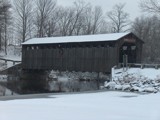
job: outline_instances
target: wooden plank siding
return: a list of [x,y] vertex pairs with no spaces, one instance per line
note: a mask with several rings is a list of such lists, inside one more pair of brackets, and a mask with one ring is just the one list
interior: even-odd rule
[[116,61],[114,60],[116,53],[116,49],[113,47],[101,47],[103,46],[95,47],[87,47],[83,46],[81,47],[71,47],[65,48],[67,47],[61,48],[55,47],[49,48],[45,47],[43,48],[35,49],[23,50],[23,56],[22,58],[25,64],[23,64],[23,68],[26,69],[49,69],[60,70],[67,71],[65,70],[72,71],[81,71],[100,72],[107,72],[111,69],[107,67],[113,67]]

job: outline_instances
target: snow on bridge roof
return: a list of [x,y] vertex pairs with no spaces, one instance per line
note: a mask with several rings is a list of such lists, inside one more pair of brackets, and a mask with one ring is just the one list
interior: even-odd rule
[[129,32],[125,32],[127,33],[114,33],[106,34],[90,35],[86,35],[74,36],[70,36],[56,37],[52,37],[38,38],[34,38],[27,41],[21,44],[23,45],[27,45],[42,44],[49,44],[64,43],[69,43],[84,42],[91,42],[106,41],[114,41],[118,40],[123,37],[131,33]]

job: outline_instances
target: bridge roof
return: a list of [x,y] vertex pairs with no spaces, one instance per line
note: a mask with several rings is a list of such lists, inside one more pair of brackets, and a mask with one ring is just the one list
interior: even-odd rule
[[37,38],[33,38],[21,44],[24,45],[28,45],[43,44],[50,44],[65,43],[71,43],[86,42],[95,42],[110,41],[116,41],[129,34],[131,33],[129,32],[125,32],[127,33],[115,33],[105,34],[89,35],[72,36],[70,36],[57,37],[53,37]]

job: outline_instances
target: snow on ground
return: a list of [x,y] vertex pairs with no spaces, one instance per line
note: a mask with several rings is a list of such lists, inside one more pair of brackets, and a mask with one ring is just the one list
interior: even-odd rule
[[11,55],[6,55],[1,58],[12,60],[17,61],[21,61],[21,56]]
[[62,95],[57,95],[49,96],[52,98],[32,99],[18,100],[4,101],[0,101],[0,119],[3,120],[160,120],[160,94],[151,94],[143,95],[131,93],[117,92],[103,92],[99,93],[82,94]]
[[159,92],[160,90],[160,69],[148,68],[141,69],[139,68],[130,68],[126,70],[126,67],[125,70],[121,69],[112,69],[112,81],[110,82],[105,82],[105,83],[104,87],[108,89],[115,90],[130,91],[135,92],[133,91],[142,92]]
[[160,69],[148,68],[140,69],[142,68],[130,68],[126,70],[128,71],[123,71],[123,68],[119,69],[115,69],[112,74],[112,79],[115,80],[120,79],[125,76],[130,74],[131,76],[131,74],[135,76],[136,77],[141,77],[142,76],[149,79],[155,80],[156,79],[160,79]]

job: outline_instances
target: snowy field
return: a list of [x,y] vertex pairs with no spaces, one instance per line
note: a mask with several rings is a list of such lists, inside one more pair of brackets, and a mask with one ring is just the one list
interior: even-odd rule
[[0,120],[160,120],[160,95],[159,93],[155,94],[151,94],[143,95],[133,93],[115,92],[102,92],[100,93],[77,94],[67,95],[54,95],[49,97],[51,98],[33,99],[16,100],[4,101],[0,101]]

